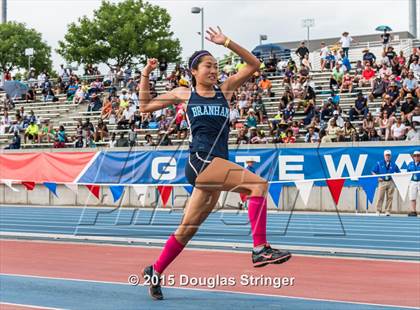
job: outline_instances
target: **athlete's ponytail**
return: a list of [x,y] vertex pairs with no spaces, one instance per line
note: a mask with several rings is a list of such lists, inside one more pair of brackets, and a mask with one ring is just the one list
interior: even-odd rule
[[[211,53],[205,50],[199,50],[201,51],[197,51],[189,58],[188,65],[188,66],[191,73],[192,69],[198,69],[198,67],[201,62],[203,57],[206,56],[212,56]],[[191,74],[191,82],[193,87],[197,86],[196,85],[196,81],[195,77]]]

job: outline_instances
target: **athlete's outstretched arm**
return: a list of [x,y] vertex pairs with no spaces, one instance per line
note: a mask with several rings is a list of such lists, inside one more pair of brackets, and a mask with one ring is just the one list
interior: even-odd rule
[[178,90],[176,89],[173,90],[164,94],[160,95],[153,99],[150,98],[149,76],[152,71],[156,69],[158,64],[157,60],[152,58],[153,59],[148,59],[148,63],[141,73],[139,96],[140,107],[139,109],[141,113],[146,113],[151,112],[162,109],[170,105],[175,104],[182,102],[182,100],[176,94]]
[[229,102],[234,91],[251,77],[255,72],[259,70],[260,66],[260,62],[254,55],[244,48],[230,39],[225,36],[218,25],[218,32],[210,27],[207,31],[208,37],[205,38],[212,42],[220,45],[224,45],[232,51],[242,58],[247,65],[238,72],[229,78],[222,84],[221,88]]

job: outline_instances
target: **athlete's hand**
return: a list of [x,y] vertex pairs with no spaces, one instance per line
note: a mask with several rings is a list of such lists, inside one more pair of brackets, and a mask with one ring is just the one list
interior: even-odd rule
[[227,39],[227,38],[222,32],[221,28],[218,26],[217,25],[218,31],[216,31],[211,27],[208,28],[210,29],[206,31],[208,35],[206,38],[209,41],[219,45],[223,45]]
[[158,63],[157,59],[153,58],[147,60],[147,64],[143,70],[147,75],[149,74],[157,68],[158,64]]

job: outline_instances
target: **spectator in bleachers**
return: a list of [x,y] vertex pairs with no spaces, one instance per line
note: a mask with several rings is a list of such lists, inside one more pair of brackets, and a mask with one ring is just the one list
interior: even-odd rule
[[10,118],[7,110],[5,110],[4,115],[1,117],[0,122],[0,135],[2,135],[9,131],[9,129],[11,125],[11,120]]
[[247,144],[249,143],[249,139],[247,135],[246,134],[246,128],[244,127],[239,129],[237,137],[236,144]]
[[38,143],[43,143],[44,137],[48,138],[47,139],[47,143],[51,143],[51,141],[55,141],[54,140],[56,133],[52,123],[46,122],[42,128],[41,131],[38,135]]
[[89,131],[94,132],[94,126],[90,120],[89,118],[86,118],[85,122],[82,127],[83,131]]
[[350,109],[349,114],[350,121],[354,121],[356,115],[357,116],[362,116],[362,114],[364,118],[366,118],[369,111],[367,103],[367,98],[363,96],[363,92],[358,92],[357,98],[356,98],[354,106]]
[[293,104],[294,103],[289,103],[287,107],[283,111],[282,116],[283,114],[283,120],[287,123],[292,122],[295,115],[295,110]]
[[400,93],[400,98],[402,99],[409,93],[418,98],[420,98],[420,89],[418,86],[418,82],[416,78],[414,76],[414,72],[410,71],[407,78],[405,78],[403,82],[403,86]]
[[299,56],[301,64],[303,60],[304,59],[305,55],[309,54],[309,50],[308,49],[305,45],[305,43],[306,42],[302,41],[299,47],[299,48],[296,49],[295,54]]
[[[36,94],[35,90],[33,86],[30,86],[27,91],[25,96],[26,102],[27,104],[30,100],[32,102],[36,100]],[[12,100],[13,105],[12,108],[14,108],[14,104]]]
[[418,126],[418,123],[416,122],[411,122],[407,132],[406,139],[406,141],[416,141],[420,142],[420,131],[417,126]]
[[419,49],[415,47],[413,47],[412,52],[409,58],[408,65],[409,66],[410,66],[412,62],[413,63],[416,58],[418,62],[419,60],[420,62],[420,58]]
[[262,89],[262,94],[268,97],[270,97],[271,93],[272,84],[270,80],[267,79],[265,75],[262,75],[262,78],[258,85],[258,87]]
[[291,90],[290,86],[286,86],[283,94],[280,99],[279,108],[281,109],[285,109],[288,105],[290,103],[294,101],[294,95],[292,91]]
[[237,108],[237,104],[233,103],[229,104],[230,108],[230,112],[229,116],[230,120],[230,125],[232,129],[235,129],[239,119],[240,119],[240,115],[238,110]]
[[406,62],[406,56],[405,58],[403,50],[401,50],[398,57],[397,56],[398,62],[399,62],[401,66],[405,66]]
[[302,66],[304,66],[304,67],[308,72],[312,71],[312,66],[309,60],[309,54],[306,54],[303,59],[302,62]]
[[355,40],[351,37],[347,31],[342,33],[342,37],[340,39],[338,43],[340,43],[343,51],[347,58],[349,55],[349,50],[352,42],[356,42],[356,40]]
[[73,100],[77,90],[78,90],[79,86],[73,81],[70,81],[69,85],[67,85],[65,89],[66,91],[67,100],[70,101],[72,101]]
[[109,134],[109,133],[108,129],[106,125],[103,121],[102,119],[99,119],[96,127],[94,133],[94,138],[95,142],[104,141],[106,137],[107,139]]
[[286,136],[287,137],[283,138],[283,143],[288,144],[296,143],[296,138],[293,131],[291,129],[287,129],[289,130],[286,130]]
[[28,137],[34,144],[37,140],[38,141],[39,128],[37,124],[32,120],[29,125],[26,129],[24,135],[24,142],[26,145]]
[[61,125],[60,124],[59,129],[56,134],[54,145],[54,148],[66,148],[67,136],[65,129],[63,125]]
[[347,92],[352,93],[353,87],[353,78],[349,72],[346,72],[344,75],[341,87],[340,88],[340,93],[342,93],[345,91],[349,91]]
[[78,85],[78,87],[73,97],[73,104],[77,104],[78,105],[82,103],[84,101],[86,94],[83,89],[83,87],[82,85]]
[[314,127],[309,127],[308,130],[308,132],[306,133],[304,141],[307,143],[318,143],[319,141],[319,134],[316,132]]
[[378,74],[379,72],[379,77],[383,79],[386,76],[390,76],[392,75],[392,71],[391,68],[389,68],[386,64],[382,64],[381,69],[380,67]]
[[369,94],[369,98],[372,103],[374,100],[374,99],[382,97],[386,94],[386,90],[388,89],[390,83],[388,78],[386,75],[384,79],[382,79],[378,76],[374,77],[376,78],[373,78],[374,81],[372,87],[372,92]]
[[391,42],[391,37],[390,33],[389,33],[385,30],[383,34],[381,34],[382,43],[384,51],[386,51],[389,46],[390,40]]
[[263,144],[268,143],[268,141],[266,137],[264,132],[261,130],[257,130],[257,136],[253,137],[250,142],[252,144]]
[[372,115],[372,113],[368,112],[366,117],[363,120],[363,125],[362,125],[364,130],[369,133],[371,129],[374,129],[375,127],[375,121]]
[[100,111],[102,108],[102,102],[97,93],[95,91],[91,96],[89,105],[88,106],[88,112],[93,112]]
[[134,116],[134,112],[128,107],[130,106],[126,106],[123,111],[123,112],[117,121],[117,128],[119,129],[128,128],[129,124],[133,121]]
[[403,123],[401,117],[397,117],[396,121],[397,122],[393,124],[391,128],[391,138],[394,140],[404,140],[406,137],[406,132],[407,128],[406,127]]
[[137,131],[134,123],[131,123],[130,125],[130,129],[128,133],[128,139],[129,145],[130,147],[134,147],[136,145],[137,137]]
[[373,90],[373,86],[375,79],[376,73],[375,71],[372,67],[370,63],[366,63],[365,68],[363,71],[361,80],[359,82],[359,87],[370,86]]
[[342,128],[338,126],[335,118],[333,116],[328,123],[328,126],[326,130],[328,137],[332,142],[337,142],[341,141],[342,133],[343,132]]
[[398,85],[394,82],[396,81],[391,81],[386,92],[386,94],[390,96],[392,104],[398,106],[400,101],[400,92],[398,88]]
[[408,95],[407,93],[406,99],[401,105],[401,115],[404,122],[407,122],[410,118],[412,111],[414,111],[416,104],[413,99],[413,97],[411,93],[409,93]]
[[83,148],[85,146],[83,138],[83,136],[78,136],[75,142],[74,143],[74,148]]
[[255,95],[253,96],[252,107],[255,111],[257,118],[258,116],[258,121],[259,123],[263,123],[264,119],[267,118],[267,113],[265,105],[262,99],[261,95]]
[[362,73],[363,75],[363,69],[364,71],[363,65],[361,60],[358,60],[355,67],[354,71],[354,83],[358,84],[361,79],[363,78]]
[[387,57],[389,58],[390,62],[396,57],[398,56],[394,50],[395,49],[391,46],[390,45],[387,49],[386,54]]
[[376,62],[376,56],[372,53],[370,52],[368,48],[367,47],[364,51],[363,49],[363,61],[365,66],[367,63],[371,65],[370,66],[374,67]]
[[397,111],[396,105],[393,105],[391,101],[391,99],[389,95],[385,95],[383,98],[383,101],[381,105],[381,111],[387,111],[387,114],[388,116],[391,120],[393,123],[395,115]]
[[114,131],[111,135],[111,137],[109,141],[109,147],[112,148],[116,147],[117,140],[116,139],[116,134]]
[[325,42],[321,42],[320,59],[321,57],[321,71],[323,72],[327,63],[327,56],[329,55],[330,51],[330,50],[328,46],[326,46]]
[[334,91],[334,87],[336,87],[338,89],[340,88],[343,80],[344,75],[344,71],[343,71],[340,63],[338,62],[337,62],[332,72],[330,79],[330,87],[331,91]]
[[325,129],[322,129],[319,134],[320,142],[322,144],[326,143],[330,143],[333,142]]
[[256,118],[254,109],[250,108],[248,111],[248,115],[245,121],[245,123],[244,125],[248,128],[256,127],[258,122],[257,117]]
[[166,131],[162,130],[161,129],[158,133],[158,145],[161,146],[165,146],[172,145],[172,142],[170,138],[168,133]]
[[377,118],[376,122],[379,126],[381,136],[384,140],[388,140],[389,138],[390,132],[390,128],[392,124],[392,119],[389,118],[387,110],[382,111]]
[[369,141],[369,137],[368,133],[364,128],[362,124],[359,124],[358,129],[356,136],[357,141],[366,142],[364,141]]
[[245,114],[246,112],[247,114],[248,110],[251,106],[251,104],[247,97],[245,93],[242,93],[240,96],[238,103],[238,105],[240,113],[240,118],[243,118]]
[[20,135],[18,131],[15,131],[13,137],[12,142],[8,145],[10,146],[5,147],[5,149],[20,149],[21,147],[21,139]]
[[341,128],[345,127],[344,126],[344,120],[341,115],[339,110],[334,110],[333,115],[333,116],[328,122],[328,126],[330,126],[333,120],[334,122],[335,120],[336,125]]
[[342,134],[343,136],[343,141],[348,142],[352,142],[357,141],[357,134],[356,130],[352,124],[348,119],[345,123]]
[[413,61],[411,64],[410,63],[409,70],[413,72],[415,77],[417,78],[415,79],[419,79],[420,77],[420,65],[418,59],[413,59]]
[[391,61],[387,56],[385,50],[382,54],[382,57],[378,63],[379,67],[380,66],[386,65],[387,67],[391,67]]
[[377,130],[375,129],[371,129],[368,134],[369,134],[369,141],[380,141],[381,139],[381,137],[379,135]]
[[120,135],[115,144],[116,147],[127,147],[129,146],[129,142],[127,138],[124,136],[124,132],[121,132]]
[[46,87],[42,89],[42,93],[44,102],[46,102],[50,101],[54,102],[58,101],[58,99],[55,95],[54,91],[53,91],[52,87]]
[[96,146],[94,139],[94,135],[89,130],[86,135],[86,143],[85,147],[88,148],[95,148]]

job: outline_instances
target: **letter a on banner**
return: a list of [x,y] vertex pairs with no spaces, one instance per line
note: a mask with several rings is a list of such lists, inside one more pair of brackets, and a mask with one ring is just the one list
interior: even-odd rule
[[299,194],[303,201],[305,205],[306,206],[309,200],[309,198],[313,185],[313,181],[307,180],[309,181],[295,181],[295,184],[298,190],[299,190]]
[[282,184],[280,183],[271,183],[269,187],[269,192],[275,204],[276,208],[278,208],[278,204],[279,202],[282,189]]
[[86,186],[93,195],[98,199],[99,199],[99,196],[100,186],[96,185],[86,185]]
[[170,196],[172,191],[172,186],[157,186],[157,188],[159,192],[162,199],[163,207],[165,207]]
[[326,180],[326,182],[327,184],[334,201],[336,205],[338,204],[341,193],[345,180],[346,179],[330,179]]
[[397,188],[399,193],[402,200],[405,201],[409,186],[412,175],[410,174],[394,174],[393,173],[392,178]]

